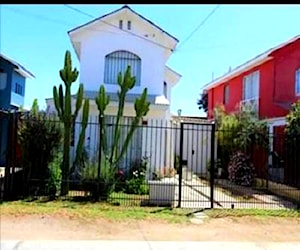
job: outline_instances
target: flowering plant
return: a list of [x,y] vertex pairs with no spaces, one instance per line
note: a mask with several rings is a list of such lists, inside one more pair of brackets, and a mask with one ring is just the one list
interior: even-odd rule
[[170,167],[164,166],[166,167],[163,167],[153,172],[153,179],[155,180],[159,180],[163,178],[168,178],[175,177],[175,176],[177,173],[176,169],[174,167]]

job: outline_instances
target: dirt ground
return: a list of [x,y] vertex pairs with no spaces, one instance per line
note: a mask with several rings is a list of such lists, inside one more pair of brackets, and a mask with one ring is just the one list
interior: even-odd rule
[[17,217],[9,215],[1,216],[1,239],[6,240],[168,240],[185,241],[189,240],[204,241],[285,241],[300,241],[300,218],[260,218],[248,217],[234,218],[232,217],[209,219],[198,225],[190,223],[188,224],[171,224],[163,221],[155,220],[131,220],[119,222],[106,219],[97,219],[91,220],[68,217],[29,215]]

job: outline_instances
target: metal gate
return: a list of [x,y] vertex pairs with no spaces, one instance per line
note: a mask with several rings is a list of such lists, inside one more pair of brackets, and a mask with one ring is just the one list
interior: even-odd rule
[[178,206],[184,208],[213,208],[214,204],[214,176],[215,168],[210,166],[215,166],[216,153],[215,146],[215,123],[194,123],[182,122],[180,125],[180,150],[179,154],[180,158],[179,175]]
[[[19,146],[17,137],[18,129],[18,124],[20,113],[18,112],[11,112],[1,111],[0,137],[1,145],[1,162],[0,166],[3,172],[4,167],[4,176],[0,176],[0,188],[1,194],[0,199],[12,199],[16,197],[22,193],[23,174],[18,167],[19,163]],[[18,186],[14,184],[19,183]]]

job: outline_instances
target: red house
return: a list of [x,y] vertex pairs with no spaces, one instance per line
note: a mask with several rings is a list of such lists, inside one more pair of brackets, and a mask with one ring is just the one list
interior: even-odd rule
[[261,119],[267,119],[272,124],[285,124],[285,117],[289,111],[292,103],[296,102],[300,97],[300,35],[259,55],[222,76],[205,85],[204,88],[208,93],[208,118],[213,119],[213,110],[219,104],[223,104],[227,112],[235,111],[240,104],[250,104],[255,106]]
[[[297,101],[300,97],[300,34],[290,40],[275,47],[259,55],[204,86],[204,90],[206,90],[208,95],[208,119],[213,119],[213,114],[214,108],[220,104],[224,106],[227,112],[231,112],[235,111],[242,105],[252,105],[257,111],[259,118],[268,121],[270,133],[276,134],[283,131],[284,126],[286,123],[285,118],[291,108],[291,104]],[[281,151],[282,145],[274,140],[271,146],[271,151]]]

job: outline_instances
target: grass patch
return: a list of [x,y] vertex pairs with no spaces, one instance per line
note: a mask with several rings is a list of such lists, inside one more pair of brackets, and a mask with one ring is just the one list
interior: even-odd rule
[[91,219],[102,218],[116,221],[121,220],[162,220],[171,223],[189,223],[189,218],[187,215],[190,210],[176,208],[144,207],[135,207],[115,206],[105,202],[89,203],[91,202],[81,202],[83,203],[68,201],[33,201],[29,202],[23,201],[16,201],[12,202],[4,202],[0,205],[1,215],[11,215],[15,216],[30,215],[50,215],[86,219]]
[[280,209],[277,210],[273,209],[212,209],[210,210],[205,210],[205,214],[211,218],[233,217],[253,216],[258,217],[286,217],[286,218],[290,217],[295,218],[300,218],[300,209],[296,210]]
[[149,195],[143,195],[127,194],[123,192],[114,192],[110,195],[109,200],[110,202],[116,205],[135,206],[140,206],[144,203],[143,202],[149,199]]

